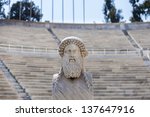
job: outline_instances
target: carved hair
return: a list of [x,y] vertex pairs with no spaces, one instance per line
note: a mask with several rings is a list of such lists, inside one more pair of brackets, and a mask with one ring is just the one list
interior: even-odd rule
[[87,56],[88,53],[86,49],[85,50],[85,46],[80,38],[72,36],[71,37],[67,37],[62,40],[59,46],[59,50],[58,48],[59,54],[62,58],[63,56],[65,47],[70,44],[74,44],[78,46],[80,50],[81,54],[82,58],[83,57]]

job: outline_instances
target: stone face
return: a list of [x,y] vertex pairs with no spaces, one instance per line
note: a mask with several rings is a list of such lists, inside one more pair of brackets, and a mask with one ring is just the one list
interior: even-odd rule
[[85,72],[83,63],[84,59],[84,58],[87,54],[87,52],[83,43],[79,38],[75,37],[70,37],[63,39],[59,47],[59,53],[62,58],[62,64],[61,69],[59,73],[54,75],[53,78],[53,84],[52,95],[53,99],[64,99],[75,100],[80,99],[78,100],[85,99],[92,99],[92,75],[88,73]]
[[77,46],[79,46],[77,47],[81,50],[80,51],[82,57],[88,56],[86,55],[88,54],[83,43],[81,39],[73,36],[69,37],[67,37],[62,40],[59,46],[59,54],[62,58],[63,56],[65,47],[68,45],[73,44]]
[[82,66],[83,61],[82,63],[83,60],[80,53],[79,47],[74,44],[69,44],[69,46],[68,44],[64,50],[64,56],[62,58],[62,62],[63,72],[66,78],[76,78],[80,77],[81,72],[83,64]]

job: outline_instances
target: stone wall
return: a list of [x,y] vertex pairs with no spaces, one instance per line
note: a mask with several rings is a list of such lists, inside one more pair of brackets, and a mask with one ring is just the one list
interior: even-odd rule
[[[93,23],[89,24],[83,24],[83,23],[81,24],[77,23],[79,24],[71,23],[58,23],[42,22],[29,22],[25,21],[13,20],[0,20],[0,26],[5,25],[14,25],[21,26],[36,27],[42,27],[51,28],[49,27],[54,28],[67,28],[72,29],[70,28],[77,29],[87,29],[91,30],[95,29],[102,30],[116,30],[121,29],[120,26],[121,24],[125,24],[123,23],[109,23],[105,24],[107,23],[104,24],[100,23],[102,24],[98,23],[100,24]],[[143,23],[126,23],[125,25],[125,29],[127,30],[142,29],[150,29],[150,22],[147,22]]]

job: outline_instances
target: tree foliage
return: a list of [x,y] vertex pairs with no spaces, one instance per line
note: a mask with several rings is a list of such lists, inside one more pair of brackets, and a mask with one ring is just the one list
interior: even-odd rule
[[131,4],[133,8],[132,13],[132,17],[130,19],[131,22],[143,22],[142,16],[143,16],[144,14],[146,19],[149,15],[150,17],[150,0],[146,0],[142,3],[140,5],[139,1],[141,0],[129,0],[129,1]]
[[105,0],[103,11],[104,17],[106,22],[113,22],[111,23],[121,22],[119,21],[124,18],[121,16],[122,10],[118,9],[120,10],[117,10],[114,3],[114,0]]
[[2,7],[6,4],[8,4],[8,0],[0,0],[0,19],[2,19],[6,18],[5,11],[6,10]]
[[131,22],[142,22],[143,21],[141,17],[141,12],[142,12],[140,7],[139,0],[129,0],[129,1],[131,4],[133,8],[132,13],[132,17],[130,19]]
[[146,20],[149,15],[150,17],[150,0],[146,0],[143,2],[144,3],[140,5],[141,11],[143,12],[140,12],[144,15],[145,15]]
[[18,19],[26,21],[40,21],[41,17],[42,19],[42,13],[41,15],[39,7],[35,5],[33,1],[31,2],[28,1],[30,0],[22,0],[24,1],[19,1],[13,4],[11,8],[10,15],[10,19]]

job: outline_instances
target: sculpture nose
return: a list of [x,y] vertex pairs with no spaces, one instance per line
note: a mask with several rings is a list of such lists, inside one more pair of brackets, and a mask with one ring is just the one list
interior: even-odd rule
[[70,53],[70,57],[74,58],[74,54],[72,50]]
[[74,58],[73,54],[72,56],[71,54],[70,58]]

